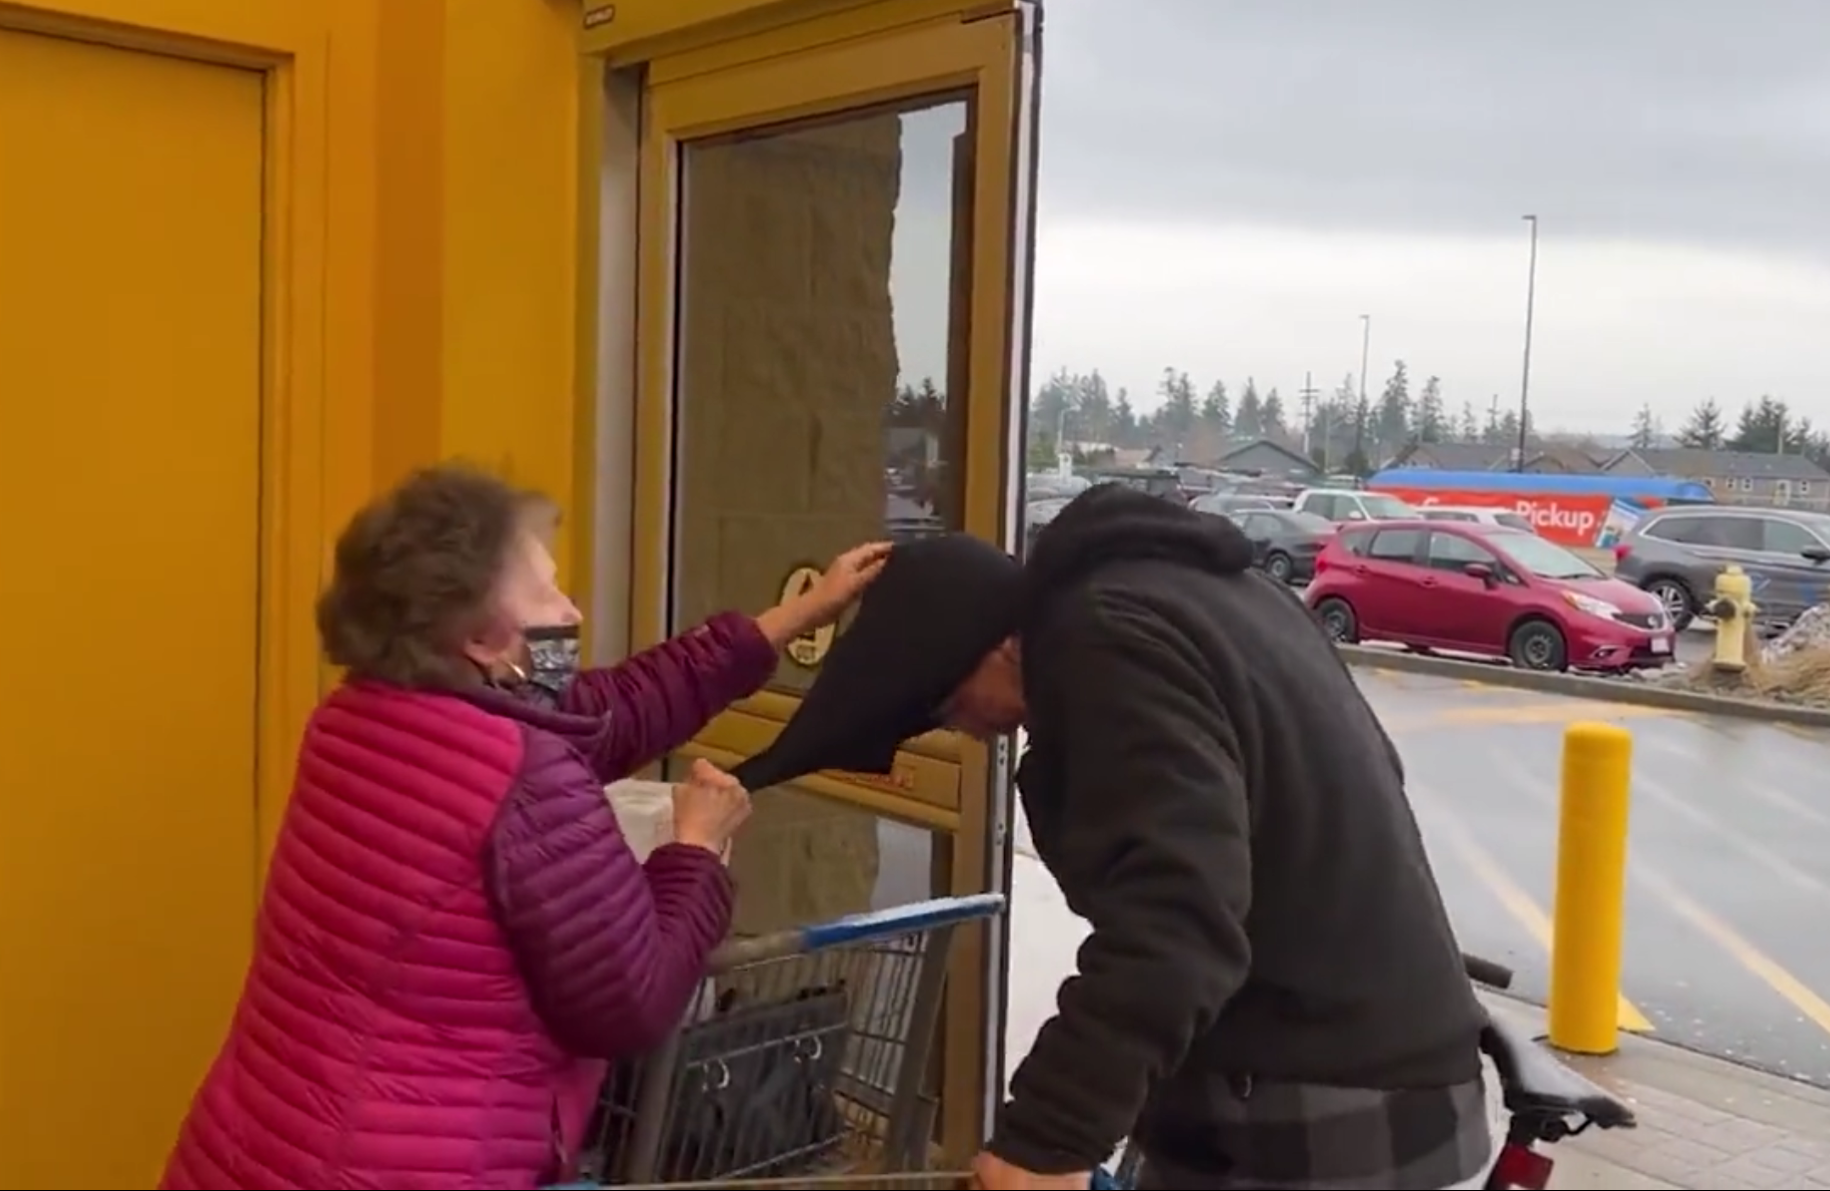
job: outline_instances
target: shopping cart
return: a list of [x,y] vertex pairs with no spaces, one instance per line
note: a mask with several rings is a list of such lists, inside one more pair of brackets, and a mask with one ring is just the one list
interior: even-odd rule
[[[959,1191],[973,1186],[971,1174],[960,1172],[917,1172],[871,1175],[860,1177],[845,1175],[739,1181],[732,1182],[718,1181],[683,1184],[653,1184],[642,1187],[619,1187],[618,1191],[798,1191]],[[1090,1191],[1122,1191],[1130,1184],[1121,1184],[1102,1169],[1094,1174]],[[547,1189],[551,1191],[597,1191],[598,1184],[578,1183]]]
[[630,1186],[810,1187],[831,1177],[851,1188],[953,1186],[952,1176],[928,1172],[937,1104],[931,1065],[953,932],[963,924],[995,917],[1005,909],[1003,895],[986,894],[929,901],[727,943],[714,953],[706,986],[678,1032],[654,1054],[612,1068],[587,1140],[577,1187]]

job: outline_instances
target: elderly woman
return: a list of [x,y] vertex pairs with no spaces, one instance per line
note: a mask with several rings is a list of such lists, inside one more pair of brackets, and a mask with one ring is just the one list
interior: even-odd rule
[[567,1174],[610,1059],[649,1050],[679,1021],[730,921],[733,892],[721,855],[748,811],[748,797],[733,779],[702,763],[676,792],[675,839],[639,864],[624,841],[601,788],[689,740],[716,712],[760,687],[789,639],[834,620],[877,573],[888,547],[867,545],[840,557],[811,592],[753,618],[728,612],[613,668],[578,670],[578,611],[557,586],[548,540],[552,506],[480,472],[445,466],[420,473],[357,515],[336,544],[334,577],[318,608],[325,654],[348,673],[311,718],[259,915],[253,957],[234,1022],[184,1124],[160,1186],[174,1189],[534,1188]]

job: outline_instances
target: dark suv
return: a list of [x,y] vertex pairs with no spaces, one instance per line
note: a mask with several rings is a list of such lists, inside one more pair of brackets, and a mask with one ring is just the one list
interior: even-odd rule
[[1751,580],[1758,621],[1768,627],[1788,624],[1809,607],[1830,601],[1830,515],[1764,508],[1713,506],[1661,508],[1640,519],[1616,547],[1616,577],[1632,582],[1659,598],[1680,630],[1710,601],[1718,573],[1729,564],[1741,567]]

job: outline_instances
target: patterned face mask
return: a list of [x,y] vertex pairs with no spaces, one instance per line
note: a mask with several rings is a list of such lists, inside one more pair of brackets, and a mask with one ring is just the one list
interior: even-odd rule
[[526,679],[531,685],[556,698],[564,692],[579,672],[581,665],[580,628],[574,624],[530,628],[525,631],[529,654]]

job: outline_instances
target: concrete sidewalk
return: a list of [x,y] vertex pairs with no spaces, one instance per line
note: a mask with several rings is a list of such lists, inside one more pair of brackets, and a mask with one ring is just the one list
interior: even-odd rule
[[[1737,1188],[1830,1189],[1830,1092],[1642,1037],[1622,1035],[1620,1052],[1604,1059],[1568,1057],[1569,1064],[1635,1108],[1640,1128],[1612,1133],[1591,1132],[1557,1147],[1556,1188]],[[1534,1005],[1493,996],[1489,1007],[1541,1035],[1544,1014]]]
[[[1553,1188],[1621,1191],[1664,1188],[1783,1188],[1789,1191],[1830,1191],[1830,1093],[1644,1038],[1623,1034],[1621,1052],[1605,1059],[1571,1058],[1571,1065],[1636,1108],[1640,1128],[1608,1135],[1594,1131],[1557,1147]],[[1007,1071],[1028,1051],[1040,1026],[1054,1012],[1054,990],[1073,969],[1076,950],[1088,928],[1068,910],[1052,879],[1036,860],[1019,852],[1013,880],[1009,1015],[1006,1032]],[[1542,1010],[1526,1003],[1496,996],[1489,1001],[1495,1013],[1506,1015],[1534,1034],[1542,1034]]]

